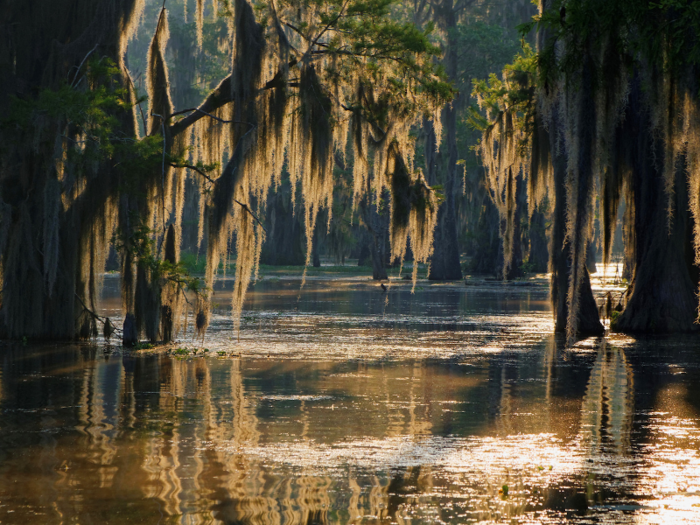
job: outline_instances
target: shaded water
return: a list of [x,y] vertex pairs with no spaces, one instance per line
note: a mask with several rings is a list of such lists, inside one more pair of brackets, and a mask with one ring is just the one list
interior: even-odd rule
[[[553,337],[546,289],[536,283],[522,286],[479,283],[474,286],[422,285],[412,297],[409,286],[393,286],[387,294],[363,280],[310,281],[300,293],[298,280],[265,280],[252,291],[239,338],[231,334],[224,293],[212,329],[197,355],[133,352],[100,345],[6,345],[0,348],[0,523],[393,523],[466,523],[476,521],[512,523],[692,523],[700,520],[700,354],[696,338],[588,341],[569,351],[558,347]],[[201,348],[189,339],[177,346]]]

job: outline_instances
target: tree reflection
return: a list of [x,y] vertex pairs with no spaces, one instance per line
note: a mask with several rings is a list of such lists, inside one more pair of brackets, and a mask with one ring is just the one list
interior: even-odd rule
[[582,431],[583,441],[591,457],[607,454],[618,456],[627,456],[630,452],[630,437],[634,413],[634,374],[623,349],[611,346],[604,339],[600,345],[582,404]]

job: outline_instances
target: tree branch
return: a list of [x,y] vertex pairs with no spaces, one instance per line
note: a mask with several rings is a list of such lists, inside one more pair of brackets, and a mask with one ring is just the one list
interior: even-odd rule
[[[225,121],[212,115],[214,111],[228,103],[233,101],[231,79],[230,74],[214,89],[200,106],[195,109],[183,110],[172,114],[171,116],[182,114],[191,111],[190,115],[175,123],[170,126],[170,133],[173,138],[186,130],[204,116],[208,116],[225,123],[234,121]],[[280,87],[284,87],[283,78],[283,71],[279,70],[271,80],[264,86],[260,89],[259,93],[269,89]],[[298,59],[294,58],[288,62],[288,67],[292,67],[298,63]],[[244,124],[251,125],[251,123],[243,122],[239,123]]]
[[256,220],[258,224],[262,227],[263,231],[267,234],[268,233],[263,224],[260,220],[252,211],[246,204],[242,203],[234,198],[233,201],[237,204],[238,204]]
[[[192,170],[196,172],[213,185],[217,182],[204,172],[197,167],[192,165],[186,164],[181,164],[171,163],[171,166],[175,168],[184,168]],[[242,207],[246,212],[250,214],[253,219],[262,227],[266,234],[268,233],[266,229],[261,221],[252,211],[247,204],[242,203],[234,198],[233,201],[234,202]]]
[[173,113],[170,117],[180,115],[186,113],[194,112],[198,112],[203,114],[207,116],[224,124],[233,123],[241,124],[245,124],[255,128],[255,124],[249,122],[229,120],[225,120],[210,113],[206,112],[200,108],[190,108]]
[[[170,130],[173,137],[177,136],[206,115],[212,116],[211,113],[217,109],[232,101],[231,84],[231,76],[229,75],[214,89],[200,106],[188,116],[170,126]],[[174,116],[183,113],[181,112],[173,113]]]
[[189,169],[196,172],[212,184],[215,184],[216,181],[210,177],[203,171],[197,167],[193,165],[188,164],[184,164],[170,163],[171,167],[176,168],[182,168]]
[[76,292],[75,297],[79,300],[85,311],[89,314],[95,319],[106,325],[108,324],[114,329],[112,330],[121,332],[121,330],[114,325],[109,318],[105,317],[104,318],[100,316],[93,311],[89,308],[87,306],[81,298]]

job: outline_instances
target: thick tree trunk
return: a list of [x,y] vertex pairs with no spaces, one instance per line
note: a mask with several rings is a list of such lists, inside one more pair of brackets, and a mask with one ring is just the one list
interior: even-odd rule
[[359,207],[366,227],[371,236],[371,241],[369,246],[371,255],[374,280],[386,280],[388,277],[386,270],[386,262],[389,256],[388,246],[389,224],[388,214],[379,214],[376,204],[368,204],[368,197],[364,197],[360,203]]
[[360,240],[361,244],[358,259],[358,265],[359,267],[371,265],[371,252],[370,248],[371,240],[365,240],[364,238]]
[[496,276],[500,271],[502,261],[499,265],[499,252],[502,252],[502,243],[500,237],[500,219],[498,211],[496,207],[488,196],[484,196],[482,210],[477,226],[475,234],[476,251],[473,257],[470,267],[470,271],[477,274],[490,274]]
[[388,278],[386,267],[384,262],[388,256],[385,248],[386,244],[384,240],[379,236],[374,236],[370,247],[371,251],[373,278],[375,280],[387,280]]
[[438,213],[438,220],[434,235],[434,249],[430,264],[429,280],[458,280],[463,278],[460,265],[456,229],[456,217],[454,207],[445,202]]
[[586,255],[586,267],[589,273],[597,273],[597,247],[594,240],[588,243]]
[[[521,174],[516,177],[516,208],[514,212],[514,220],[512,236],[511,258],[508,267],[503,267],[502,276],[504,280],[509,280],[524,277],[523,264],[522,237],[522,229],[521,225],[527,218],[527,193],[525,182]],[[505,221],[503,221],[502,228],[505,228]],[[506,239],[506,235],[502,235],[502,239]]]
[[[462,278],[459,248],[457,240],[457,224],[455,208],[455,192],[458,155],[457,146],[457,110],[459,102],[458,97],[444,109],[442,114],[445,133],[445,141],[447,149],[447,161],[444,167],[443,187],[444,191],[444,200],[439,210],[437,224],[434,234],[434,249],[430,264],[430,270],[428,278],[432,280],[458,280]],[[457,79],[457,53],[456,44],[453,40],[456,30],[456,14],[452,0],[444,0],[439,6],[436,18],[438,25],[449,35],[445,53],[444,63],[448,77],[452,80]],[[426,145],[426,151],[438,148],[431,128]],[[429,172],[428,183],[435,184],[433,177],[430,173],[431,167],[436,162],[432,162],[427,165]]]
[[275,193],[269,198],[267,204],[268,216],[266,223],[268,232],[261,251],[261,264],[274,265],[304,266],[306,259],[306,242],[303,222],[301,213],[294,214],[294,204],[291,199],[291,190],[288,180],[285,180]]
[[321,264],[320,260],[319,247],[319,240],[318,225],[314,231],[313,235],[312,250],[312,266],[315,268],[320,268]]
[[[552,303],[555,317],[555,331],[566,333],[569,314],[567,299],[572,262],[571,257],[571,246],[566,237],[566,192],[565,188],[566,170],[566,159],[560,150],[559,153],[552,156],[554,177],[555,205],[552,228],[552,239],[550,249],[550,263],[551,273],[550,287]],[[592,293],[588,271],[584,268],[579,292],[578,337],[604,335],[604,328],[599,318],[597,305]],[[556,145],[552,144],[552,152],[558,152]]]
[[[65,123],[46,122],[40,129],[2,130],[0,142],[8,151],[0,151],[0,254],[2,265],[2,305],[0,309],[0,338],[66,339],[93,335],[96,330],[94,317],[100,273],[96,259],[104,248],[104,212],[115,183],[108,170],[99,170],[93,177],[87,176],[82,194],[66,209],[59,205],[62,193],[70,195],[70,187],[75,181],[61,180],[54,168],[56,137],[68,132]],[[0,115],[8,116],[12,96],[31,101],[45,89],[55,89],[78,78],[78,68],[93,50],[98,57],[108,57],[121,66],[120,35],[134,10],[135,0],[117,0],[110,2],[45,0],[32,2],[12,1],[0,3],[0,72]]]
[[674,212],[669,228],[669,218],[667,210],[668,198],[659,166],[663,165],[662,141],[654,137],[648,123],[650,119],[648,113],[642,110],[639,88],[635,87],[632,94],[625,124],[636,128],[637,143],[634,149],[637,153],[633,159],[635,235],[636,240],[634,273],[628,293],[626,307],[615,326],[615,330],[630,333],[655,333],[696,332],[700,327],[695,323],[698,303],[695,293],[697,286],[697,269],[693,266],[692,231],[692,218],[688,210],[688,194],[683,163],[680,159],[675,173],[674,204]]

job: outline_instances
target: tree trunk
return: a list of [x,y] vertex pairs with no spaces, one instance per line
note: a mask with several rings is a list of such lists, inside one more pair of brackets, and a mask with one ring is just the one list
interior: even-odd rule
[[[516,177],[516,208],[514,212],[514,220],[510,263],[506,269],[505,265],[502,272],[502,279],[509,280],[524,277],[523,264],[522,239],[522,229],[521,224],[527,219],[527,192],[525,182],[521,174]],[[502,221],[502,228],[505,228],[505,221]],[[506,239],[506,235],[502,235],[502,239]]]
[[597,273],[597,247],[595,241],[591,240],[588,244],[586,255],[586,268],[589,273]]
[[659,166],[663,165],[663,142],[653,136],[653,131],[649,126],[650,116],[642,108],[640,88],[634,87],[630,100],[630,106],[624,123],[636,129],[637,142],[633,151],[637,152],[633,159],[634,221],[636,244],[634,273],[628,293],[626,308],[615,324],[615,330],[630,333],[653,333],[696,332],[700,327],[695,323],[697,310],[697,271],[693,264],[694,255],[692,245],[692,218],[688,209],[688,194],[683,161],[679,160],[675,174],[674,213],[669,227],[669,218],[667,208],[668,198]]
[[[61,180],[55,168],[54,158],[57,137],[70,132],[66,123],[59,124],[50,121],[35,129],[6,128],[0,132],[0,144],[10,152],[0,151],[0,254],[2,272],[2,303],[0,309],[0,338],[66,339],[95,334],[94,317],[100,278],[102,250],[106,253],[105,215],[115,182],[108,171],[98,170],[94,176],[85,176],[83,191],[68,208],[60,205],[61,194],[71,194],[66,187],[76,181]],[[79,67],[93,49],[99,57],[107,57],[123,67],[120,51],[122,32],[134,12],[135,0],[116,0],[109,2],[45,0],[36,2],[7,1],[0,4],[0,68],[3,72],[0,84],[0,115],[8,115],[12,95],[31,102],[45,89],[55,89],[80,77]],[[126,119],[125,135],[132,136],[133,132]]]
[[369,266],[371,263],[371,252],[370,247],[372,240],[365,240],[364,237],[361,241],[359,254],[358,259],[358,267]]
[[[457,238],[457,225],[455,209],[455,186],[458,156],[457,145],[457,110],[459,102],[459,95],[449,105],[445,107],[442,114],[447,152],[447,161],[444,171],[443,183],[444,201],[438,212],[438,217],[434,235],[434,249],[430,264],[430,270],[428,278],[432,280],[458,280],[463,278],[460,263],[460,256]],[[456,44],[453,40],[456,32],[456,14],[452,0],[444,0],[437,9],[437,24],[448,34],[448,40],[445,51],[444,65],[449,79],[456,80],[457,76],[457,53]],[[439,147],[435,142],[435,135],[431,127],[431,132],[427,134],[426,151]],[[428,175],[429,184],[436,183]],[[436,163],[428,164],[429,171],[431,165]]]
[[266,223],[268,232],[261,253],[260,264],[288,266],[303,266],[306,261],[306,244],[304,227],[302,219],[303,214],[294,212],[295,203],[291,200],[291,187],[288,179],[285,179],[274,194],[269,197],[267,205],[268,210]]
[[498,211],[488,195],[484,195],[482,210],[476,229],[475,236],[476,250],[470,266],[470,271],[477,274],[488,274],[495,275],[499,273],[502,263],[499,264],[499,251],[502,251],[502,244],[499,233],[500,229],[500,219]]
[[529,228],[530,247],[528,259],[530,271],[537,273],[544,273],[548,271],[549,253],[546,231],[545,215],[539,208],[533,212]]
[[[566,173],[566,159],[563,151],[558,150],[556,144],[552,143],[550,151],[555,152],[552,156],[554,177],[555,205],[553,216],[552,233],[552,238],[550,250],[550,266],[552,273],[550,283],[551,298],[555,317],[555,332],[566,333],[569,314],[567,299],[572,262],[571,257],[571,247],[566,235],[566,191],[565,187]],[[582,337],[604,335],[604,328],[599,318],[597,305],[592,293],[588,272],[584,267],[579,293],[578,336]],[[554,142],[554,138],[550,136],[550,141]]]
[[386,267],[384,262],[387,258],[386,245],[385,241],[379,236],[374,236],[370,247],[371,252],[373,275],[373,280],[387,280],[388,278]]
[[367,229],[371,236],[369,247],[371,255],[374,280],[385,280],[389,278],[386,271],[386,262],[389,256],[388,245],[389,218],[387,213],[380,214],[375,203],[369,205],[368,201],[369,197],[365,197],[361,201],[359,205],[363,220]]
[[312,264],[314,268],[320,268],[321,265],[319,251],[319,243],[318,224],[317,227],[314,229],[312,247]]

